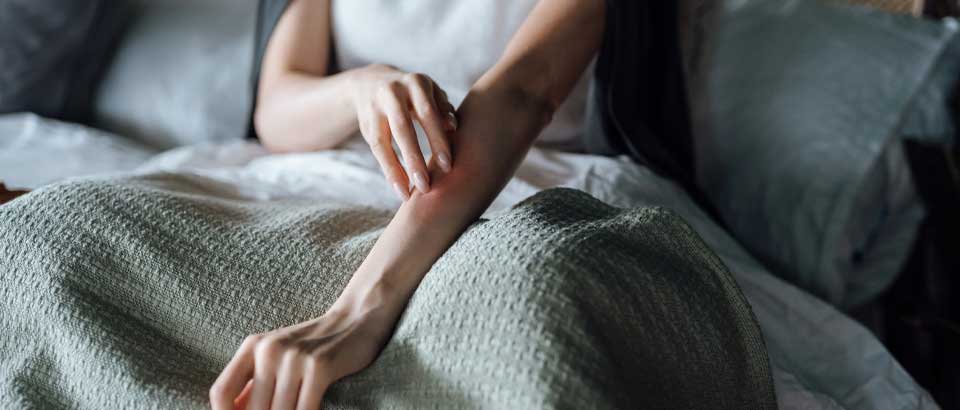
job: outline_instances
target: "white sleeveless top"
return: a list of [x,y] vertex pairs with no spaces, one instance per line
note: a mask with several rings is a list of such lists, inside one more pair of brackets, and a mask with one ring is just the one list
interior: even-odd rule
[[[538,0],[332,0],[332,28],[336,61],[341,71],[376,63],[389,64],[407,72],[420,72],[428,75],[445,90],[454,106],[458,106],[474,82],[498,60],[510,40]],[[541,133],[536,145],[570,151],[582,151],[581,131],[585,111],[589,74],[593,69],[588,69],[570,96],[555,114],[551,124]]]

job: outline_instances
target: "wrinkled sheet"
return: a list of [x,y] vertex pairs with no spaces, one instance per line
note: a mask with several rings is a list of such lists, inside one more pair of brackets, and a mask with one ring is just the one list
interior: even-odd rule
[[[775,277],[714,222],[675,184],[624,158],[610,158],[533,149],[515,176],[487,212],[488,217],[547,187],[562,186],[583,190],[609,204],[622,207],[663,206],[680,215],[729,268],[756,314],[768,349],[779,407],[789,409],[921,409],[938,408],[928,393],[915,383],[869,330],[821,300]],[[355,141],[339,150],[306,154],[270,155],[256,144],[246,143],[184,147],[155,155],[135,172],[168,171],[200,176],[239,198],[318,200],[395,209],[400,203],[379,173],[375,160]],[[75,168],[54,177],[57,162],[78,163],[83,161],[48,135],[56,130],[48,128],[45,133],[20,132],[18,146],[0,145],[0,177],[12,188],[37,186],[32,174],[43,170],[48,177],[41,184],[79,172]],[[112,160],[101,160],[98,166],[91,165],[92,172],[130,172],[135,168],[119,158],[127,153],[117,152]],[[14,122],[25,120],[21,116],[0,116],[0,144],[5,144]],[[11,166],[7,162],[28,154],[36,161]],[[104,144],[93,137],[85,144],[76,141],[71,147]],[[64,133],[76,132],[73,126],[61,125]]]

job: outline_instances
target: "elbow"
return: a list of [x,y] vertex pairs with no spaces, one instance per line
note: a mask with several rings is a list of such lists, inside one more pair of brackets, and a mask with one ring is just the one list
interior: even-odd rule
[[269,102],[260,100],[255,107],[253,114],[253,127],[260,144],[269,152],[273,154],[281,154],[302,151],[306,150],[298,146],[295,135],[291,135],[289,130],[285,130],[279,125],[283,122],[276,116],[278,115],[276,107],[272,107]]
[[260,143],[268,152],[276,154],[290,152],[290,150],[285,148],[283,144],[278,139],[270,126],[270,121],[267,117],[266,111],[259,107],[257,107],[254,112],[253,117],[253,128]]
[[253,129],[261,145],[270,153],[281,154],[305,150],[297,144],[297,136],[292,133],[287,121],[283,117],[283,113],[287,108],[278,105],[282,99],[278,99],[277,91],[272,84],[276,81],[270,81],[263,77],[255,101],[252,121]]
[[273,131],[270,126],[269,111],[265,109],[262,104],[256,104],[253,114],[253,125],[254,131],[262,146],[272,153],[281,153],[285,151],[276,142]]
[[319,151],[333,148],[350,134],[335,126],[315,127],[313,123],[316,111],[303,106],[302,99],[297,99],[296,95],[292,96],[276,92],[270,93],[262,88],[252,115],[252,127],[262,146],[270,152],[279,154],[283,153]]

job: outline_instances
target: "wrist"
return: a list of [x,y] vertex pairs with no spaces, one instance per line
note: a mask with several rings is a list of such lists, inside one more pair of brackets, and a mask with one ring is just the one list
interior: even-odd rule
[[376,86],[381,83],[383,78],[391,73],[396,72],[396,68],[383,64],[375,63],[354,69],[349,71],[351,87],[349,91],[350,95],[350,100],[356,109],[361,103],[372,101]]
[[349,316],[366,315],[372,312],[387,312],[399,310],[404,306],[412,290],[406,291],[390,281],[387,275],[370,275],[358,270],[330,309],[330,311],[340,312]]

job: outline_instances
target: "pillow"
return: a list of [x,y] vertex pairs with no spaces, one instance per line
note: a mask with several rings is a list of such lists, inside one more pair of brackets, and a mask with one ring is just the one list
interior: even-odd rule
[[88,119],[93,91],[107,61],[114,42],[125,24],[127,7],[121,2],[94,1],[34,0],[0,0],[0,95],[0,113],[28,111],[51,117],[75,121],[84,121]]
[[104,80],[95,103],[95,124],[99,127],[158,148],[169,148],[182,145],[242,139],[248,127],[251,96],[249,80],[253,57],[253,40],[257,0],[139,0],[136,6],[140,15],[131,25]]
[[952,20],[934,22],[823,2],[801,0],[775,1],[726,1],[709,37],[707,50],[691,67],[691,94],[698,182],[732,233],[776,274],[838,306],[851,309],[871,300],[890,284],[906,260],[925,211],[914,190],[901,142],[902,138],[953,139],[954,123],[947,105],[956,83],[960,59],[957,23]]

